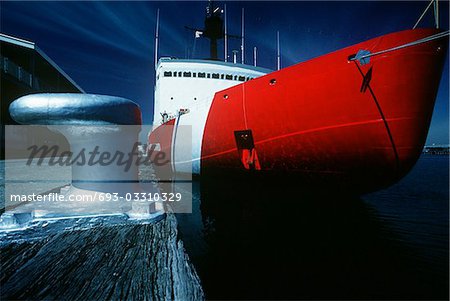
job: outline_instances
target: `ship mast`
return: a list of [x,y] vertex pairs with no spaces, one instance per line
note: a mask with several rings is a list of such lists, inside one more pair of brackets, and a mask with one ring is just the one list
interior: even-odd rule
[[281,68],[281,63],[280,46],[280,38],[279,31],[277,31],[277,70],[280,70]]
[[241,32],[241,61],[243,65],[245,62],[244,42],[244,8],[242,8],[242,12],[241,19],[242,17],[242,22],[241,27],[242,25]]
[[156,27],[155,32],[155,43],[154,56],[155,70],[157,69],[158,59],[158,51],[159,33],[159,16],[160,12],[158,8],[157,11]]
[[[210,60],[218,60],[218,48],[217,44],[219,40],[224,38],[224,61],[227,62],[228,60],[228,38],[237,38],[241,39],[241,44],[242,58],[243,56],[244,44],[243,29],[242,27],[242,36],[231,35],[227,33],[227,19],[226,5],[224,5],[224,10],[214,6],[214,1],[208,0],[208,4],[206,8],[206,15],[204,23],[204,29],[193,28],[191,27],[185,26],[186,29],[190,30],[195,32],[196,38],[202,37],[210,40]],[[222,14],[225,14],[225,28],[224,26],[224,22],[222,18]]]
[[224,28],[224,61],[227,62],[228,60],[228,47],[227,40],[228,42],[227,31],[227,15],[226,4],[224,4],[224,17],[225,21]]
[[206,16],[204,24],[203,37],[210,39],[210,59],[214,60],[218,60],[217,41],[220,39],[224,38],[223,21],[221,17],[221,11],[219,7],[215,8],[212,0],[208,0],[208,5],[206,9]]

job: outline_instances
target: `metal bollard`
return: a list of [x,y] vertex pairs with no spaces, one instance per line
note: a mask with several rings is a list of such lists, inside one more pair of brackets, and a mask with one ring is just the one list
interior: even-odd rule
[[[60,192],[67,196],[88,195],[94,195],[98,198],[106,194],[115,196],[123,201],[113,204],[101,204],[95,201],[90,204],[84,204],[83,210],[89,210],[94,213],[107,213],[111,210],[125,212],[132,217],[142,217],[149,216],[157,210],[155,203],[150,202],[146,204],[129,202],[124,202],[126,196],[142,192],[139,184],[138,173],[138,167],[135,163],[138,155],[137,148],[138,137],[142,122],[140,109],[137,104],[127,99],[113,96],[85,94],[31,94],[15,100],[10,106],[11,117],[20,124],[29,125],[45,125],[49,130],[63,134],[70,145],[70,152],[75,155],[83,152],[98,151],[98,159],[103,155],[109,159],[117,154],[122,155],[123,160],[131,160],[132,164],[121,165],[116,161],[110,164],[88,164],[93,162],[84,162],[84,164],[72,164],[72,180],[70,188]],[[43,210],[34,210],[35,215]],[[76,207],[71,209],[77,211]]]

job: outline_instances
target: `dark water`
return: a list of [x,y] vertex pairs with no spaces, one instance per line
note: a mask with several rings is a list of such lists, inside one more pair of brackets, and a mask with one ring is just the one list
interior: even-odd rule
[[251,183],[246,184],[220,181],[194,182],[193,193],[193,214],[177,214],[180,231],[187,250],[199,274],[208,299],[448,299],[449,279],[449,157],[423,155],[410,174],[399,183],[385,190],[359,197],[326,196],[326,191],[303,193],[294,185]]

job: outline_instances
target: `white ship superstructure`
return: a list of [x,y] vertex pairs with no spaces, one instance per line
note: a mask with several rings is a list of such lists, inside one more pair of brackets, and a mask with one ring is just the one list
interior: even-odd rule
[[[176,118],[176,127],[183,126],[190,126],[192,138],[192,172],[198,173],[200,168],[199,162],[203,131],[205,126],[206,119],[215,93],[222,90],[263,75],[267,74],[271,70],[252,66],[209,60],[187,60],[179,59],[161,58],[157,66],[154,105],[154,118],[153,125],[158,126],[169,120]],[[182,154],[182,151],[174,153]]]
[[222,90],[263,75],[271,71],[270,70],[253,66],[209,60],[187,60],[181,59],[161,58],[157,67],[154,106],[154,118],[153,124],[157,126],[163,123],[164,119],[167,120],[172,119],[181,114],[187,113],[197,115],[197,111],[204,107],[209,108],[215,92]]

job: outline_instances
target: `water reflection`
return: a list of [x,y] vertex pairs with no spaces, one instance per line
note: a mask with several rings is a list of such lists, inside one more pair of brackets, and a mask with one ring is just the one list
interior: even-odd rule
[[443,298],[449,295],[441,280],[434,281],[437,274],[417,269],[415,251],[403,244],[402,239],[383,222],[373,207],[355,197],[338,197],[319,191],[300,193],[296,183],[275,183],[249,182],[215,179],[209,181],[195,182],[193,189],[193,214],[179,214],[178,219],[184,243],[197,269],[208,299],[324,299],[405,298],[409,299],[426,298]]

